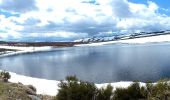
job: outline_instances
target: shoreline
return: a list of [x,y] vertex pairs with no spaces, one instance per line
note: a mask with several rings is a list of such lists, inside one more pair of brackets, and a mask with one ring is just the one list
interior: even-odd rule
[[0,50],[1,48],[4,49],[17,50],[15,51],[11,51],[0,55],[0,58],[3,57],[11,56],[20,54],[33,53],[38,52],[51,51],[56,49],[51,46],[37,47],[23,47],[9,46],[0,46]]
[[23,84],[24,85],[32,85],[36,88],[37,92],[37,94],[41,94],[46,95],[55,96],[57,93],[58,86],[56,85],[60,82],[59,81],[51,80],[36,78],[27,76],[21,75],[11,72],[9,72],[11,76],[11,79],[9,79],[9,82],[15,83],[19,83],[19,82]]
[[112,41],[102,42],[94,43],[84,44],[74,45],[79,47],[80,46],[99,46],[103,45],[116,44],[120,44],[118,43],[123,44],[121,43],[126,44],[139,44],[154,43],[169,42],[170,42],[170,34],[165,34],[167,35],[162,35],[147,37],[135,38],[131,39],[121,40]]
[[[31,77],[17,74],[12,72],[8,72],[11,74],[11,79],[9,79],[9,82],[16,83],[20,82],[21,83],[24,85],[32,85],[36,88],[37,92],[37,94],[42,94],[47,95],[54,96],[58,93],[58,89],[59,89],[58,85],[60,82],[61,81],[51,80],[43,79]],[[132,84],[134,82],[130,81],[120,81],[120,82],[104,83],[98,84],[94,84],[98,87],[97,88],[105,87],[104,88],[109,84],[114,87],[113,91],[117,88],[119,87],[126,88]],[[145,86],[145,83],[141,82],[139,82],[140,84],[140,86]]]

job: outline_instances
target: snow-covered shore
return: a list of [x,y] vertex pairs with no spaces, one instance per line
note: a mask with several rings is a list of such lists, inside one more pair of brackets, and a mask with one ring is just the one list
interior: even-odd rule
[[0,46],[0,49],[6,49],[15,50],[17,51],[13,51],[7,52],[5,53],[0,55],[0,57],[8,56],[20,54],[25,53],[37,52],[44,51],[49,51],[53,49],[51,46],[37,47],[24,47],[10,46]]
[[[58,85],[60,83],[59,81],[51,80],[42,79],[29,77],[27,76],[19,75],[15,73],[10,72],[11,75],[11,79],[8,81],[16,83],[20,82],[25,85],[31,85],[35,86],[37,90],[37,94],[42,94],[54,96],[57,94],[59,88]],[[129,86],[129,85],[133,83],[134,82],[122,82],[124,81],[120,82],[108,83],[96,84],[96,85],[98,88],[105,87],[109,84],[114,87],[115,90],[116,88],[117,87],[121,87],[125,88]],[[146,84],[144,83],[140,83],[141,86],[143,86]]]
[[15,73],[11,72],[10,71],[11,77],[11,79],[9,79],[10,82],[17,83],[19,82],[25,85],[34,85],[32,86],[36,87],[37,91],[37,94],[44,94],[54,96],[56,95],[58,87],[57,85],[59,82],[60,81],[50,80],[42,79],[30,77],[22,75],[19,75]]
[[75,45],[78,46],[97,46],[111,44],[120,43],[135,44],[151,43],[162,42],[170,42],[170,34],[166,34],[168,35],[161,35],[148,37],[144,37],[131,39],[123,40],[113,41],[103,42],[95,43],[85,44]]

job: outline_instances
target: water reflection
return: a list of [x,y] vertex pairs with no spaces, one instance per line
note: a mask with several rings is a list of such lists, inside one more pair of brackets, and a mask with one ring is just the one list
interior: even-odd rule
[[170,49],[170,44],[143,45],[136,45],[119,44],[115,45],[111,45],[96,47],[81,47],[65,48],[50,52],[44,52],[28,54],[18,55],[17,56],[5,57],[0,59],[1,64],[0,68],[21,74],[34,77],[50,79],[59,80],[64,79],[68,75],[77,75],[81,79],[100,83],[102,82],[125,81],[131,81],[135,80],[144,81],[150,80],[155,81],[161,78],[170,77]]

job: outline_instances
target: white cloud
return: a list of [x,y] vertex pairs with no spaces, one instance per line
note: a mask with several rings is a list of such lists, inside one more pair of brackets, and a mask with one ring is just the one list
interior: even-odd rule
[[[152,31],[162,29],[162,30],[170,28],[170,17],[166,15],[159,12],[158,13],[159,9],[165,9],[161,8],[157,4],[149,0],[147,4],[138,4],[130,2],[127,0],[96,0],[92,2],[92,0],[29,0],[26,2],[23,0],[18,0],[15,2],[8,0],[0,0],[0,7],[10,13],[16,12],[20,13],[19,16],[15,16],[7,17],[3,14],[0,15],[0,32],[3,31],[7,33],[3,33],[4,37],[16,37],[14,38],[23,37],[48,37],[79,38],[94,35],[99,35],[108,33],[111,31],[127,32],[140,31]],[[9,5],[12,3],[13,7]]]
[[86,37],[87,37],[87,34],[85,33],[81,34],[81,37],[80,35],[75,33],[69,32],[59,31],[61,32],[50,33],[46,34],[38,33],[32,33],[27,35],[27,37],[37,37],[41,35],[41,37],[48,37],[46,38],[51,37],[55,37],[68,38],[72,37],[73,38]]
[[131,16],[131,13],[128,2],[127,0],[112,0],[112,2],[110,3],[112,7],[113,13],[114,16],[117,17],[122,18],[126,18]]
[[159,6],[158,8],[158,5],[151,1],[148,1],[149,7],[148,5],[148,9],[152,12],[156,12],[154,11],[158,10]]
[[129,2],[128,1],[129,7],[131,9],[129,9],[132,15],[130,18],[126,18],[121,20],[117,23],[117,27],[120,29],[122,29],[132,31],[140,30],[143,31],[153,31],[164,30],[168,29],[170,21],[167,21],[166,25],[164,22],[167,18],[169,19],[170,17],[161,15],[162,14],[158,13],[158,9],[160,9],[160,7],[156,4],[154,2],[148,1],[148,4],[147,5],[143,4],[137,4]]
[[149,2],[148,5],[140,4],[129,3],[129,6],[132,13],[135,18],[140,18],[141,19],[146,18],[150,18],[158,15],[157,14],[156,12],[159,7],[154,3],[153,2]]
[[[0,31],[0,39],[8,40],[13,39],[18,39],[22,37],[22,34],[18,33],[19,32],[12,31],[8,30],[10,31],[4,32],[1,33]],[[12,34],[11,35],[11,33],[12,33]]]
[[23,13],[28,11],[37,9],[35,5],[36,2],[33,0],[2,0],[4,1],[1,0],[0,3],[0,8],[7,11],[18,12],[22,12]]
[[17,25],[16,24],[12,22],[10,18],[6,18],[4,15],[0,15],[0,28],[1,30],[10,31],[18,31],[23,29],[23,26]]

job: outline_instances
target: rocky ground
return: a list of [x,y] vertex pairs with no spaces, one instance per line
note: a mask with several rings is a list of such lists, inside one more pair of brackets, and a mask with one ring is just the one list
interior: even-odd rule
[[21,83],[13,83],[0,81],[0,100],[53,100],[53,97],[45,95],[36,94],[36,88],[34,86],[30,85],[24,85]]

